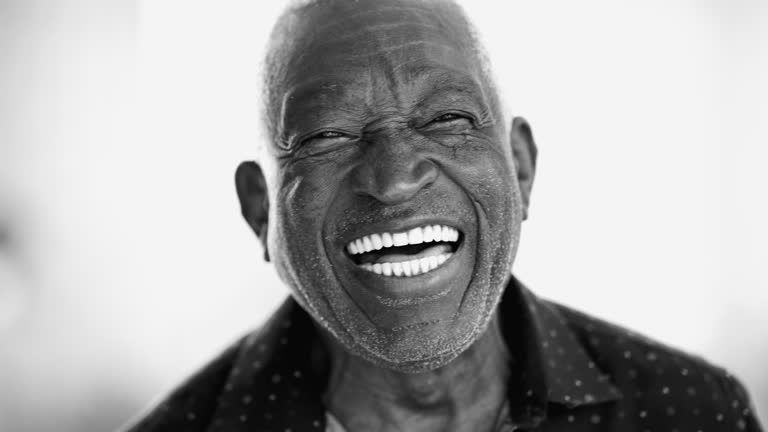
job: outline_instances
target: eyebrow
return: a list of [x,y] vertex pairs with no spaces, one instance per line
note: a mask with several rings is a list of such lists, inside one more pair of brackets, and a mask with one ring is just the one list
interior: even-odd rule
[[477,91],[478,93],[482,93],[482,87],[478,81],[468,72],[441,65],[438,69],[431,65],[419,65],[414,67],[410,67],[407,73],[408,80],[426,82],[430,79],[432,83],[437,79],[440,84],[439,89],[451,89],[463,92]]
[[424,107],[434,100],[443,96],[460,96],[459,101],[470,102],[479,110],[478,115],[483,116],[490,112],[491,102],[487,97],[486,89],[478,79],[470,73],[444,66],[437,68],[427,65],[414,67],[409,73],[409,78],[424,83],[438,84],[429,89],[422,87],[416,107]]

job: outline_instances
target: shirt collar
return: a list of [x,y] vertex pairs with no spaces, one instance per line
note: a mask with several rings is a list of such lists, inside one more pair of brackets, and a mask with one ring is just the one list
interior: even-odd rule
[[[225,430],[235,432],[258,430],[324,431],[325,411],[321,398],[326,379],[312,373],[312,358],[318,354],[313,348],[319,336],[310,316],[290,297],[263,327],[247,336],[241,346],[238,357],[219,398],[219,403],[211,422],[210,432]],[[601,372],[570,328],[556,305],[538,298],[513,276],[500,303],[503,331],[512,355],[512,372],[508,392],[510,420],[516,425],[525,427],[537,425],[546,417],[548,405],[552,403],[573,407],[610,401],[622,397],[606,375]]]
[[609,377],[600,370],[568,324],[557,305],[537,297],[513,276],[500,303],[503,332],[512,355],[512,371],[508,389],[510,419],[516,426],[533,427],[545,418],[550,404],[559,404],[571,408],[579,406],[606,402],[619,399],[622,395],[611,382]]

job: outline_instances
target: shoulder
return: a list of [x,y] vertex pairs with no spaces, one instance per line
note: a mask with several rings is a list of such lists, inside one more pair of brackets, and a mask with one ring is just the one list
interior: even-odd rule
[[671,347],[622,327],[602,320],[559,304],[548,302],[560,313],[575,336],[601,370],[608,375],[622,394],[622,405],[626,407],[624,415],[636,415],[640,421],[649,423],[668,422],[674,419],[683,424],[694,424],[711,425],[719,430],[755,430],[756,425],[747,393],[741,383],[725,369],[711,364],[702,358]]
[[202,431],[206,429],[218,405],[217,399],[229,376],[242,343],[242,339],[229,347],[217,357],[188,378],[147,413],[143,414],[133,425],[127,428],[124,432],[140,432],[183,431]]
[[[316,402],[319,398],[314,396],[315,382],[310,365],[315,331],[310,318],[292,298],[288,298],[263,325],[244,336],[195,373],[124,432],[166,432],[175,431],[200,432],[214,429],[232,431],[265,430],[259,422],[269,422],[271,427],[281,424],[288,424],[301,407],[307,418],[318,419],[323,410]],[[290,403],[275,403],[277,399],[293,401]],[[299,399],[307,403],[295,403]]]

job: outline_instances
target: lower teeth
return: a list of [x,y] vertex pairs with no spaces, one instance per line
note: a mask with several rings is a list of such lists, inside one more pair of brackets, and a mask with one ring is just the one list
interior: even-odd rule
[[369,263],[359,265],[359,267],[377,274],[388,276],[403,277],[407,277],[414,276],[431,271],[440,266],[452,256],[452,253],[445,253],[443,254],[430,256],[403,262]]

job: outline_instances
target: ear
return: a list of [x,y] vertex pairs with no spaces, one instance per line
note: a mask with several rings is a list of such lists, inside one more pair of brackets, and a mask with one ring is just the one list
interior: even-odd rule
[[257,163],[248,161],[240,164],[237,169],[235,175],[236,188],[240,203],[243,217],[253,230],[260,240],[264,249],[264,257],[266,261],[270,261],[267,244],[269,204],[268,194],[265,177],[261,168]]
[[537,153],[537,149],[530,126],[524,118],[519,117],[515,117],[512,122],[510,139],[517,173],[517,177],[522,196],[523,206],[523,220],[527,219],[531,193],[535,173]]

